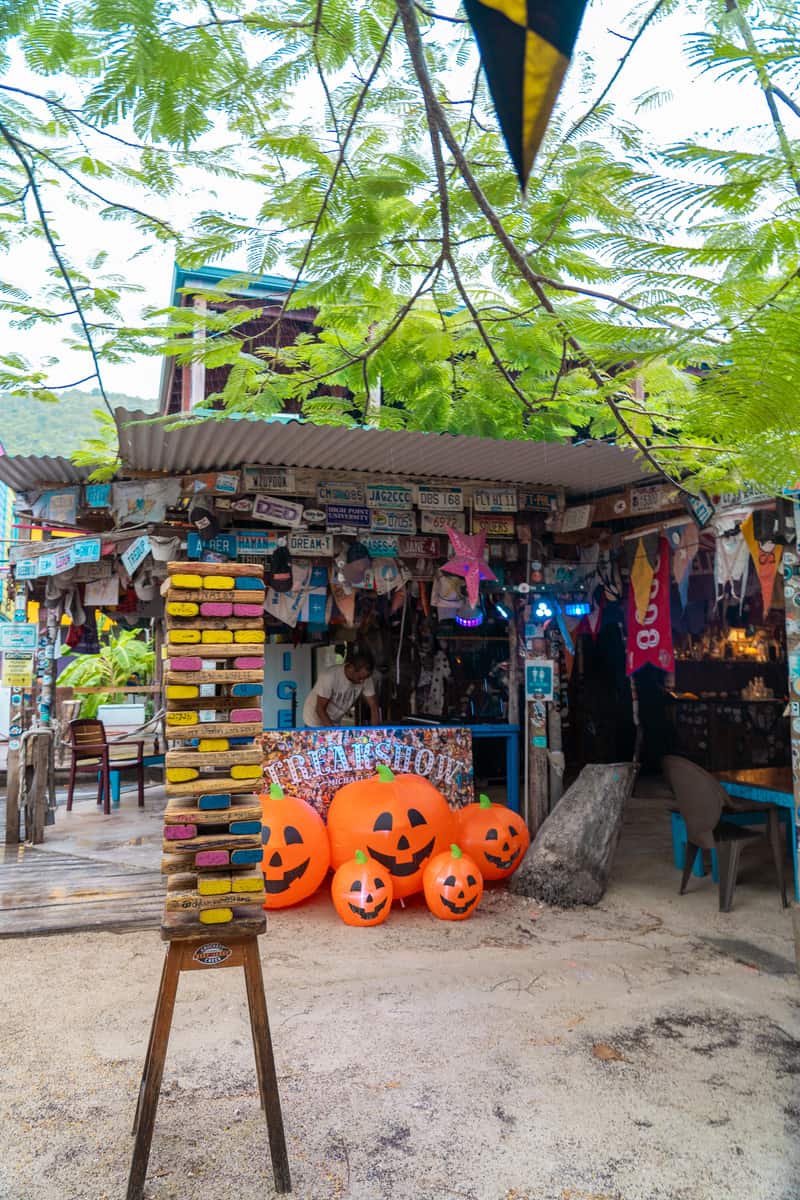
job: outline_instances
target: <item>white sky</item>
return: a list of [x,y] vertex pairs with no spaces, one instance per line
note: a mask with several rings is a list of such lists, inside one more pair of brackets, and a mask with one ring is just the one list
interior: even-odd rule
[[[704,133],[763,124],[766,115],[763,97],[755,86],[718,82],[710,77],[693,77],[681,55],[681,37],[699,28],[702,17],[683,10],[651,26],[640,42],[609,97],[623,116],[635,97],[652,88],[671,90],[673,99],[663,107],[638,115],[637,123],[651,131],[654,143],[667,144]],[[142,238],[126,223],[104,221],[89,211],[68,210],[53,196],[50,203],[62,242],[78,266],[100,249],[108,252],[107,270],[123,276],[143,290],[124,304],[125,318],[135,323],[142,306],[169,304],[173,262],[172,248],[158,243],[145,248]],[[595,62],[596,96],[606,84],[628,44],[608,31],[631,34],[636,29],[640,15],[628,21],[629,0],[595,0],[586,15],[576,50],[576,59],[588,52]],[[50,371],[50,381],[59,386],[79,379],[92,371],[89,357],[65,348],[54,331],[24,333],[11,329],[5,316],[0,313],[0,348],[18,351],[37,363],[50,354],[60,360]],[[110,390],[148,398],[156,397],[162,360],[143,357],[132,364],[103,367],[104,384]],[[215,180],[216,195],[199,186],[155,211],[176,224],[189,213],[212,207],[234,212],[238,197],[225,194],[225,188],[242,186]],[[45,245],[14,250],[2,269],[3,277],[34,292],[51,266]],[[42,91],[42,83],[19,66],[3,82]],[[574,87],[568,79],[561,101],[580,114],[587,107],[585,100],[575,105]],[[108,197],[131,201],[131,195],[112,181],[99,187]],[[105,142],[98,152],[106,156],[111,143]],[[90,382],[80,385],[89,391],[95,384]]]

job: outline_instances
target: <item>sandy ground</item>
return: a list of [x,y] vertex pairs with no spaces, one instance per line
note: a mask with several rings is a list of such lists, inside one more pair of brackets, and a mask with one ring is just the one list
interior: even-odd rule
[[[678,898],[663,805],[636,803],[629,814],[612,886],[600,907],[564,913],[491,889],[473,920],[460,924],[437,922],[417,900],[376,930],[356,930],[339,924],[324,892],[300,908],[273,915],[261,948],[296,1197],[306,1200],[800,1200],[800,992],[794,969],[790,915],[781,911],[767,861],[744,869],[733,914],[719,915],[710,880],[694,880],[690,894]],[[5,982],[0,1031],[0,1196],[5,1200],[115,1200],[124,1196],[131,1151],[130,1127],[163,954],[158,933],[61,935],[0,942],[0,976]],[[185,974],[181,981],[145,1193],[149,1200],[259,1200],[274,1195],[254,1076],[241,971]]]

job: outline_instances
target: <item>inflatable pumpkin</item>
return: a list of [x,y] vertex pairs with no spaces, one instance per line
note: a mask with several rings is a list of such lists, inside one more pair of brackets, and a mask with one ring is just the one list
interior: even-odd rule
[[432,856],[445,848],[455,835],[455,819],[443,795],[426,778],[413,774],[394,775],[388,767],[379,765],[375,776],[348,784],[337,791],[330,805],[327,822],[332,864],[337,868],[354,856],[356,849],[361,848],[391,873],[395,899],[402,899],[422,889],[422,870]]
[[330,864],[330,851],[324,824],[316,810],[303,799],[285,794],[283,788],[272,783],[269,793],[261,795],[263,856],[261,866],[265,881],[266,899],[264,905],[265,909],[278,909],[298,903],[315,892],[323,880]]
[[431,913],[439,919],[461,921],[473,915],[483,893],[483,882],[480,870],[472,858],[462,852],[458,845],[452,844],[449,850],[435,856],[427,865],[423,874],[423,885],[426,902]]
[[360,850],[356,850],[354,859],[341,865],[333,876],[331,888],[332,901],[339,916],[345,924],[353,926],[372,926],[382,924],[389,915],[393,897],[392,875],[379,863]]
[[484,880],[499,880],[510,876],[522,861],[530,843],[530,836],[526,824],[518,814],[504,805],[491,802],[488,796],[481,794],[478,802],[465,806],[457,815],[460,845],[476,860]]

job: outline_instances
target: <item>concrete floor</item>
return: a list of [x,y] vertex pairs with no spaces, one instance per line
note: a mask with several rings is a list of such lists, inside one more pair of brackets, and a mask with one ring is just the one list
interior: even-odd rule
[[[748,849],[732,914],[719,914],[711,879],[694,880],[686,897],[678,897],[663,800],[643,795],[629,807],[611,886],[599,907],[568,912],[550,909],[492,887],[472,920],[459,924],[437,922],[416,898],[376,930],[349,929],[337,920],[324,890],[303,906],[273,914],[261,946],[296,1197],[306,1200],[800,1200],[800,993],[794,969],[790,914],[780,909],[768,859]],[[157,933],[83,934],[0,942],[0,977],[12,984],[0,1021],[4,1087],[0,1091],[0,1197],[4,1200],[110,1200],[124,1195],[131,1146],[129,1130],[163,954]],[[180,986],[146,1193],[149,1200],[254,1200],[273,1195],[256,1091],[242,981],[235,970],[184,977]],[[160,796],[154,790],[142,815],[129,792],[120,811],[107,818],[88,810],[59,814],[45,847],[113,861],[153,865],[160,850]]]

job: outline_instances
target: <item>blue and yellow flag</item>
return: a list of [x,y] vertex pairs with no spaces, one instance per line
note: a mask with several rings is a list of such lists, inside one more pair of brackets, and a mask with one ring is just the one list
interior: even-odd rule
[[524,189],[569,63],[587,0],[464,0],[464,6],[475,35],[500,126],[521,185]]

